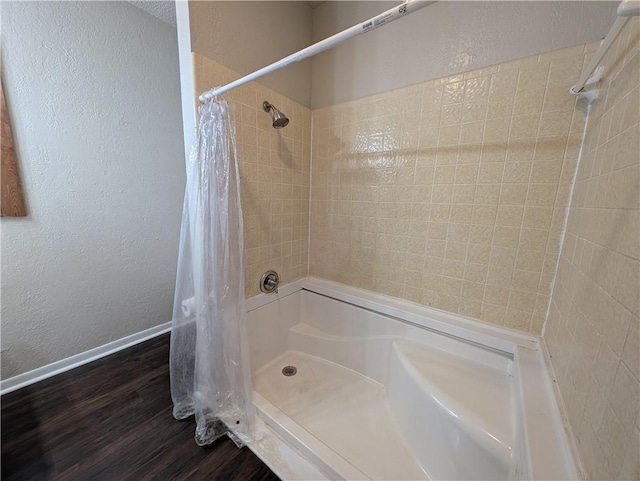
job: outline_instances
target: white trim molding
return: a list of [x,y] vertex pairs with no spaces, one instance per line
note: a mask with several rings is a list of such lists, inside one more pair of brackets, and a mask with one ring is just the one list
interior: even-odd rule
[[4,380],[0,381],[0,396],[78,367],[153,338],[168,332],[171,330],[171,322],[162,324],[108,343],[86,351],[35,369]]

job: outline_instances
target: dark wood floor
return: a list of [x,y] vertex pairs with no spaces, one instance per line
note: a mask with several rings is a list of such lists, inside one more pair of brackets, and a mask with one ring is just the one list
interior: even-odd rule
[[225,436],[206,448],[197,447],[193,438],[195,426],[193,419],[179,422],[172,417],[168,370],[169,335],[168,334],[1,397],[2,480],[73,480],[112,480],[275,480],[279,479],[247,448],[239,449]]

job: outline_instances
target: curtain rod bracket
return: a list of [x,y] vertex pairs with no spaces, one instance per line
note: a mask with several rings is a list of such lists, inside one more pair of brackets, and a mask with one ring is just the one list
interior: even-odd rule
[[597,99],[599,94],[600,88],[600,81],[603,75],[604,69],[601,65],[595,71],[592,76],[588,78],[585,84],[582,88],[578,90],[576,84],[568,90],[572,95],[576,95],[586,99],[588,102],[590,104]]
[[[574,86],[570,88],[570,93],[576,95],[582,95],[586,85],[595,77],[597,68],[607,52],[631,16],[640,15],[640,0],[624,0],[619,6],[617,12],[618,16],[605,37],[578,81]],[[584,95],[592,102],[597,96]],[[601,72],[597,80],[602,76]]]

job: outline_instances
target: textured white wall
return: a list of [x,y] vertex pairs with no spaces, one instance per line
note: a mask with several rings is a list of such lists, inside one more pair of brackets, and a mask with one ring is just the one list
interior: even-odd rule
[[176,30],[126,2],[2,2],[2,54],[5,91],[11,115],[29,216],[22,219],[3,218],[1,222],[1,253],[2,297],[1,301],[2,377],[7,378],[165,322],[171,319],[184,180],[184,166]]
[[[314,57],[312,61],[312,108],[320,108],[417,83],[582,43],[593,41],[605,36],[613,21],[618,2],[572,1],[473,1],[469,2],[441,1],[398,21],[346,42],[335,48]],[[375,15],[401,2],[357,1],[328,1],[313,10],[313,42],[318,41]]]
[[[189,2],[189,7],[192,50],[221,64],[243,75],[250,73],[310,45],[312,32],[312,10],[308,3],[303,1],[208,1],[198,0]],[[306,106],[310,106],[311,66],[310,60],[305,60],[261,78],[258,82]]]

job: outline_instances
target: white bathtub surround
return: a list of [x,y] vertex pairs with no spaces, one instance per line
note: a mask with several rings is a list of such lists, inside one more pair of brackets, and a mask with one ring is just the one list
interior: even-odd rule
[[[579,479],[554,392],[554,383],[543,360],[544,342],[539,338],[390,297],[315,278],[306,278],[281,286],[277,294],[260,294],[247,300],[254,398],[259,417],[256,421],[256,439],[248,446],[283,479],[428,479],[429,473],[433,478],[550,479]],[[65,361],[64,366],[53,365],[1,382],[0,389],[5,393],[105,355],[101,351]],[[118,342],[109,353],[166,331],[167,325],[161,330]],[[289,364],[295,365],[299,372],[293,377],[282,376],[281,369]],[[464,441],[464,448],[452,449],[451,436]]]
[[270,469],[281,479],[313,481],[318,480],[328,480],[327,475],[315,466],[296,449],[284,440],[260,418],[256,417],[254,424],[255,439],[251,444],[250,448],[263,462],[268,463]]
[[[279,297],[257,296],[248,302],[254,400],[260,417],[280,436],[296,448],[332,479],[576,479],[577,472],[537,338],[335,283],[309,278],[283,288]],[[297,366],[297,374],[287,377],[280,371],[287,365]]]

